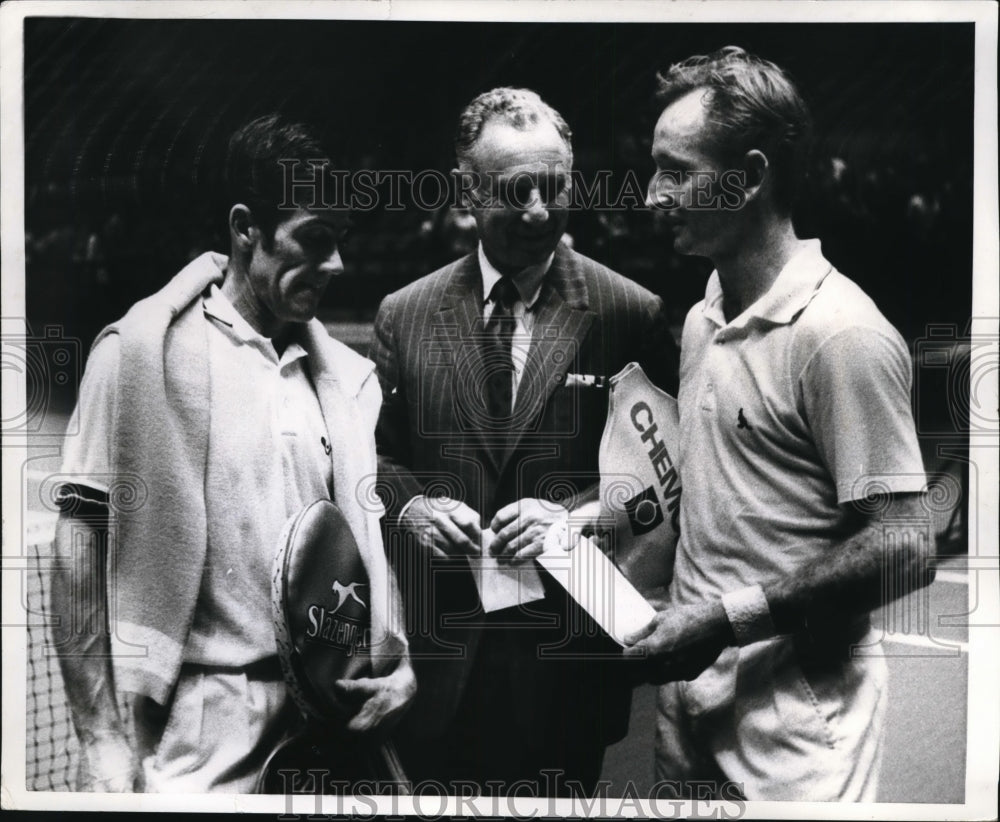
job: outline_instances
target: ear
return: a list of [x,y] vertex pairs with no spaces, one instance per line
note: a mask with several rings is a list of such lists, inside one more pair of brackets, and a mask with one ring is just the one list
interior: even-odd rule
[[239,203],[232,206],[229,215],[229,226],[233,251],[239,250],[248,253],[259,239],[260,230],[254,222],[251,210],[245,205]]
[[769,161],[764,153],[756,149],[751,149],[745,154],[743,162],[743,169],[745,173],[745,183],[743,190],[746,203],[759,198],[764,187],[769,178]]

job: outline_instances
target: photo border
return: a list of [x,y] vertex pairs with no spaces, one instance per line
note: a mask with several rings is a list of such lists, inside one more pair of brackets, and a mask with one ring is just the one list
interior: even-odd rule
[[[3,333],[13,332],[25,314],[24,260],[23,27],[25,17],[91,16],[96,17],[238,19],[251,15],[262,20],[295,18],[412,21],[582,22],[974,22],[976,43],[972,332],[996,336],[1000,299],[997,188],[997,6],[990,2],[801,3],[777,2],[624,2],[560,1],[442,2],[395,0],[380,2],[188,2],[165,0],[142,2],[30,2],[6,3],[0,10],[0,141],[3,187],[0,196]],[[966,758],[965,804],[860,804],[747,802],[745,818],[794,819],[971,819],[997,815],[996,776],[1000,768],[999,646],[1000,607],[997,440],[970,441],[970,452],[980,483],[969,509],[969,532],[979,537],[969,545],[970,592],[978,592],[969,640],[969,692]],[[26,448],[2,447],[4,485],[3,508],[3,689],[2,800],[4,809],[232,811],[309,815],[318,811],[314,797],[200,795],[196,798],[146,795],[120,795],[25,791],[26,635],[18,563],[23,565],[22,488],[18,480],[27,461]],[[574,800],[520,799],[513,810],[520,816],[567,815],[581,810]],[[26,388],[16,374],[4,369],[2,391],[5,421],[25,402]],[[321,813],[352,812],[372,815],[372,800],[360,800],[336,810],[327,796]],[[431,816],[469,812],[469,801],[430,802]],[[414,810],[403,797],[393,806],[381,797],[376,806],[381,814]],[[683,809],[703,816],[726,809],[726,803],[700,803]],[[652,815],[646,799],[621,806],[623,815]]]

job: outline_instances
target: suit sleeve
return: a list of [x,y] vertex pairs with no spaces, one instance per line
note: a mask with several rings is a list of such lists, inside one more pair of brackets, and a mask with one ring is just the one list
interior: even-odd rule
[[654,296],[643,304],[642,322],[643,328],[636,360],[653,383],[674,397],[677,396],[679,384],[679,348],[670,331],[663,301],[660,297]]
[[376,441],[378,456],[378,492],[386,509],[387,521],[394,522],[407,502],[423,490],[421,484],[411,473],[412,457],[410,438],[410,421],[404,382],[400,377],[400,354],[397,344],[392,297],[386,297],[376,315],[373,354],[382,391],[382,404],[376,429]]

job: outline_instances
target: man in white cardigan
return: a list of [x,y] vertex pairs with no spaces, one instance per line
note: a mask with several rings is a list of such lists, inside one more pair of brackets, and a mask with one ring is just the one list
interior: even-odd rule
[[[341,700],[357,708],[347,730],[360,734],[383,732],[402,713],[416,689],[404,638],[398,629],[398,596],[386,565],[378,523],[381,510],[362,486],[376,474],[374,431],[381,395],[373,364],[330,337],[314,317],[327,283],[344,269],[337,249],[347,220],[344,210],[319,208],[308,186],[288,186],[288,161],[311,162],[327,155],[305,127],[271,116],[255,120],[232,136],[226,170],[230,199],[230,257],[206,253],[99,335],[91,352],[65,449],[56,545],[63,562],[53,581],[52,613],[63,616],[55,637],[81,751],[78,790],[173,792],[251,792],[265,758],[294,718],[277,655],[270,603],[272,558],[285,520],[316,499],[333,499],[341,507],[359,547],[370,581],[372,677],[334,685]],[[130,703],[136,732],[129,736],[119,705],[123,698]]]

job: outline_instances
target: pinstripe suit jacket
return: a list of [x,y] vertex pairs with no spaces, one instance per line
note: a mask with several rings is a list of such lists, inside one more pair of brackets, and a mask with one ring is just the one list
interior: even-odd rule
[[598,447],[606,419],[608,391],[566,377],[575,374],[609,378],[630,361],[638,360],[655,383],[676,394],[678,352],[668,330],[661,299],[615,272],[559,244],[536,305],[532,343],[516,397],[512,424],[497,432],[484,416],[480,376],[489,368],[482,355],[483,311],[482,275],[475,252],[387,296],[376,314],[374,355],[384,396],[377,434],[381,493],[387,510],[387,540],[407,606],[412,653],[418,677],[418,697],[410,715],[431,734],[448,721],[458,701],[476,649],[482,614],[473,578],[463,558],[434,564],[452,566],[447,573],[428,575],[425,556],[405,546],[394,524],[402,506],[418,493],[442,493],[479,511],[486,526],[499,508],[520,498],[535,497],[568,503],[598,482]]

